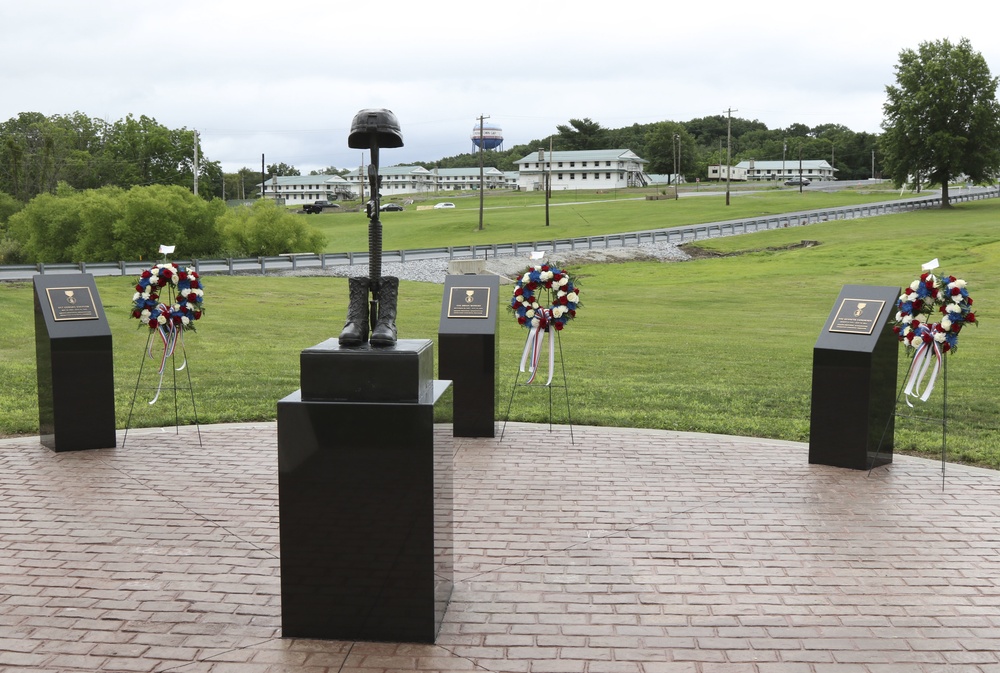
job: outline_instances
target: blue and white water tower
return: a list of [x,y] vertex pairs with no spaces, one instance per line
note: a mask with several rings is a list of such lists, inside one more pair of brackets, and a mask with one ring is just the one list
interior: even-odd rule
[[502,130],[499,126],[493,125],[483,125],[482,130],[478,124],[472,129],[471,139],[474,147],[488,150],[503,149],[503,135]]

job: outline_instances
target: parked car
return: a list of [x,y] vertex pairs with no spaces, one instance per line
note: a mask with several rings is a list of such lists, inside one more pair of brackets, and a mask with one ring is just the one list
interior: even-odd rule
[[443,202],[435,205],[434,206],[435,209],[454,208],[455,208],[455,204],[450,202]]
[[803,186],[807,186],[810,184],[810,180],[806,178],[793,178],[784,182],[784,186],[799,186],[800,184]]
[[403,206],[397,203],[388,203],[381,206],[380,211],[402,211],[404,210]]

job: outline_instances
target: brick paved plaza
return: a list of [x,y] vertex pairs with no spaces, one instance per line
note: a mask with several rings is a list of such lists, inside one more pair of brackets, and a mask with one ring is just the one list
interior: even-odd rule
[[574,427],[575,446],[564,427],[511,424],[503,440],[453,439],[447,426],[438,429],[435,441],[455,455],[455,591],[436,645],[421,645],[281,639],[275,424],[202,426],[202,448],[194,428],[132,430],[124,448],[55,454],[32,437],[0,440],[0,671],[147,671],[181,673],[452,671],[578,673],[855,673],[1000,671],[1000,482],[995,471],[949,464],[943,490],[939,462],[897,455],[893,464],[867,473],[807,464],[807,445],[790,442],[644,430]]

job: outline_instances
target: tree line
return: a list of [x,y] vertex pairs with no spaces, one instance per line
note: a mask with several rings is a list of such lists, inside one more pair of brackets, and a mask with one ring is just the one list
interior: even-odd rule
[[134,186],[127,189],[113,186],[78,191],[62,181],[53,192],[40,194],[23,206],[12,197],[0,192],[0,264],[96,262],[157,259],[160,244],[175,245],[175,257],[179,259],[271,256],[288,252],[323,252],[327,238],[306,221],[269,199],[258,199],[249,206],[229,207],[220,199],[207,200],[194,195],[191,189],[175,185]]
[[[800,152],[804,159],[825,159],[835,167],[838,179],[864,179],[872,177],[871,156],[877,145],[878,135],[865,132],[855,132],[843,125],[827,124],[812,127],[796,123],[786,128],[770,129],[760,121],[714,114],[684,122],[666,121],[608,129],[588,118],[569,120],[568,124],[557,126],[555,134],[501,151],[484,150],[484,162],[503,171],[517,170],[516,161],[540,150],[567,151],[616,148],[629,149],[648,161],[647,172],[658,174],[680,174],[690,181],[708,176],[708,166],[726,163],[727,152],[731,152],[733,165],[745,160],[766,160],[797,159]],[[428,169],[478,166],[478,151],[418,164]],[[676,145],[679,145],[680,161],[675,168]]]

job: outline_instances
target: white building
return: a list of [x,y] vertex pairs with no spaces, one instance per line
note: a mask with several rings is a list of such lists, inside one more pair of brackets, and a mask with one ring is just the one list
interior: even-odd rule
[[[379,167],[379,173],[382,179],[381,186],[381,195],[385,197],[408,194],[415,194],[435,191],[435,177],[432,172],[420,166],[402,165],[403,166]],[[370,197],[370,192],[366,166],[364,173],[361,168],[354,169],[345,176],[355,192],[365,195],[366,199]]]
[[[746,179],[750,181],[782,181],[799,177],[800,173],[800,161],[796,159],[758,161],[752,160],[740,162],[735,168],[736,170],[743,169],[746,173]],[[836,169],[825,160],[801,160],[801,176],[812,181],[831,181],[836,179],[835,175]],[[737,179],[734,174],[733,179]]]
[[[479,167],[459,168],[440,168],[429,170],[419,166],[380,167],[379,173],[382,179],[381,193],[383,197],[441,191],[475,190],[479,188],[480,180],[480,171]],[[505,187],[504,174],[495,167],[483,167],[483,180],[487,189],[496,189]],[[366,195],[368,191],[367,174],[362,179],[360,167],[347,174],[346,178],[353,186],[354,191],[360,192],[362,180]]]
[[[480,179],[480,171],[478,167],[472,168],[437,168],[432,171],[437,180],[436,184],[439,190],[474,190],[479,189]],[[486,189],[505,188],[504,173],[495,168],[491,167],[483,167],[483,180]]]
[[747,177],[746,169],[739,165],[732,167],[717,165],[709,165],[707,169],[707,176],[709,180],[727,180],[745,181]]
[[286,204],[301,204],[312,203],[318,200],[336,200],[338,194],[352,191],[356,192],[348,181],[337,175],[312,175],[308,176],[275,176],[266,181],[263,185],[257,185],[258,191],[263,186],[265,197],[273,199],[283,199]]
[[546,150],[534,152],[515,162],[519,170],[518,188],[529,191],[542,190],[544,174],[548,174],[552,190],[579,189],[611,189],[646,185],[649,181],[644,171],[644,164],[649,163],[626,148],[603,150],[562,151],[550,152]]

